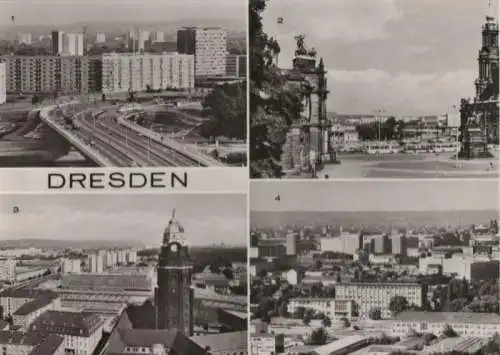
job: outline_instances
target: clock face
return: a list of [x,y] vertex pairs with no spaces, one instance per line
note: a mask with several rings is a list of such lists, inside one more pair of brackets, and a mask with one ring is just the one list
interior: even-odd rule
[[173,252],[177,252],[178,250],[178,246],[177,244],[173,244],[170,246],[170,250]]

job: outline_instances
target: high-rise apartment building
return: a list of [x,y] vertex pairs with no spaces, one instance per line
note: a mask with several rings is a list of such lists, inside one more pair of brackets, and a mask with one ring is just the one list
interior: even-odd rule
[[152,42],[165,42],[164,32],[162,32],[156,31],[158,32],[154,32],[152,36]]
[[6,64],[4,63],[0,63],[0,104],[2,104],[6,102],[7,82]]
[[78,259],[64,258],[62,264],[62,273],[65,274],[80,274],[81,272],[81,261],[82,260]]
[[100,57],[73,56],[8,56],[0,57],[0,62],[5,63],[6,69],[6,91],[12,93],[55,93],[82,94],[101,91],[101,72],[102,63]]
[[96,43],[102,43],[106,42],[106,34],[104,33],[97,33],[96,36]]
[[102,89],[104,93],[124,92],[133,91],[145,91],[148,87],[152,89],[166,89],[170,88],[183,89],[189,89],[194,87],[194,57],[191,55],[182,55],[174,53],[152,54],[116,53],[102,55]]
[[30,45],[32,42],[32,34],[30,33],[19,33],[17,37],[17,40],[18,44],[25,44]]
[[52,31],[52,55],[69,56],[82,56],[84,53],[84,37],[82,33],[67,33],[60,31]]
[[247,57],[246,55],[242,55],[228,54],[226,60],[226,76],[235,77],[246,77]]
[[0,281],[6,281],[11,282],[15,281],[16,277],[16,261],[13,259],[2,259],[4,260],[0,260]]
[[92,273],[102,273],[103,271],[103,257],[102,253],[98,252],[89,255],[88,260],[89,271]]
[[195,75],[197,78],[201,77],[222,76],[226,75],[227,39],[227,31],[219,28],[204,28],[190,27],[177,31],[177,49],[179,53],[187,54],[191,54],[195,56]]

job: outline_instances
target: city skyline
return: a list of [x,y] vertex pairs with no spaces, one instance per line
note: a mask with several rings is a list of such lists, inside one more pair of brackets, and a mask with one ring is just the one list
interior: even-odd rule
[[[475,211],[498,210],[498,203],[499,187],[496,180],[488,180],[482,181],[480,186],[473,180],[431,180],[409,181],[399,180],[387,181],[376,181],[376,189],[372,181],[344,181],[288,182],[265,182],[253,181],[250,196],[251,211],[281,212],[308,211],[327,212],[331,211],[348,212],[365,212],[376,211],[399,212],[422,211]],[[307,192],[307,198],[304,197]]]
[[[37,0],[7,0],[0,3],[0,13],[5,14],[4,18],[0,21],[0,26],[11,25],[11,16],[15,16],[15,25],[66,25],[74,23],[91,21],[95,22],[104,21],[108,22],[121,21],[149,21],[147,22],[178,20],[226,20],[236,21],[240,19],[234,15],[241,12],[241,22],[243,30],[246,22],[246,2],[229,0],[147,0],[139,2],[135,1],[99,0],[84,1],[78,0],[66,0],[62,1],[54,0],[45,1]],[[193,13],[192,9],[202,7],[203,11]]]
[[[207,246],[216,243],[222,243],[230,245],[245,245],[247,232],[246,209],[246,196],[241,194],[184,194],[154,195],[150,194],[98,195],[12,195],[4,194],[0,200],[0,235],[1,240],[34,239],[108,241],[119,240],[124,241],[131,240],[144,242],[145,246],[161,246],[163,232],[171,216],[172,209],[176,208],[176,217],[185,229],[185,241],[188,246]],[[14,207],[18,207],[18,212],[14,213]]]
[[[381,109],[389,115],[411,115],[442,114],[450,110],[453,105],[459,105],[461,97],[474,97],[474,80],[478,77],[477,54],[481,46],[481,29],[487,14],[497,14],[498,2],[492,0],[492,8],[488,8],[488,1],[458,0],[431,1],[387,0],[381,1],[357,0],[353,1],[341,0],[330,2],[315,0],[308,2],[308,6],[302,6],[295,0],[273,0],[268,3],[263,15],[264,32],[278,39],[281,50],[278,63],[282,67],[290,67],[296,44],[294,37],[300,33],[306,34],[306,46],[316,48],[319,57],[324,57],[330,94],[327,101],[327,109],[333,112],[371,114]],[[278,24],[279,17],[283,17],[283,24]]]

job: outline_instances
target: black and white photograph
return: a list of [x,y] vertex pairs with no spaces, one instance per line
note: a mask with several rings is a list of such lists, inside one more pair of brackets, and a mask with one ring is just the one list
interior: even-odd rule
[[0,329],[0,346],[5,354],[54,355],[74,354],[87,355],[154,354],[159,355],[188,355],[247,354],[247,239],[248,231],[246,194],[140,194],[0,194]]
[[421,180],[390,179],[382,181],[255,181],[251,183],[249,271],[250,276],[251,354],[328,355],[433,355],[500,354],[499,284],[500,254],[498,221],[500,213],[498,198],[500,188],[496,180]]
[[0,167],[241,167],[247,165],[247,55],[247,0],[154,0],[132,1],[101,0],[97,1],[69,0],[6,0],[0,2],[0,146]]
[[499,91],[498,0],[309,0],[250,0],[249,28],[250,78],[250,178],[350,178],[498,178],[499,140]]

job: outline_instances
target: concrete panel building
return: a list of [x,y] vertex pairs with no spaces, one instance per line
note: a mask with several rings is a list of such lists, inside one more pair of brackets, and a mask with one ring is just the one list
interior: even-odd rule
[[174,53],[152,54],[116,53],[102,55],[102,88],[104,93],[109,93],[134,91],[146,91],[148,87],[155,90],[172,88],[181,89],[190,89],[194,87],[194,56]]
[[4,63],[0,63],[0,104],[2,104],[6,102],[7,83],[6,64]]
[[101,80],[100,75],[101,61],[100,57],[72,56],[14,56],[8,55],[0,58],[1,62],[5,63],[6,69],[6,91],[10,93],[52,93],[83,94],[91,92],[97,92],[101,90]]
[[195,74],[197,78],[201,77],[222,76],[226,75],[227,41],[227,31],[220,28],[205,28],[189,27],[178,31],[177,36],[177,49],[179,53],[195,55]]

